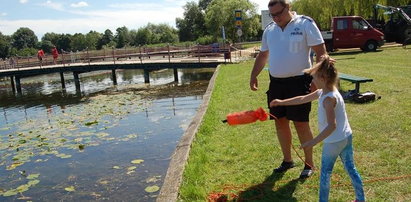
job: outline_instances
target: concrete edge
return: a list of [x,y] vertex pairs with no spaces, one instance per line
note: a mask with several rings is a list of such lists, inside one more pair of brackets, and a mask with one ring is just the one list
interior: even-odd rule
[[195,116],[180,140],[173,155],[168,168],[164,182],[162,186],[158,197],[156,201],[159,202],[172,202],[177,201],[178,197],[178,192],[181,185],[185,165],[188,159],[191,146],[199,127],[201,124],[204,115],[208,107],[209,102],[211,98],[211,94],[214,88],[215,81],[219,71],[221,65],[218,65],[211,79],[210,79],[208,87],[203,97],[203,101],[198,110]]

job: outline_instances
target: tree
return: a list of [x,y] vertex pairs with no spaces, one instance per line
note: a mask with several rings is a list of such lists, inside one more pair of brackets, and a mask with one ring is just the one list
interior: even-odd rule
[[90,48],[88,49],[91,50],[96,50],[98,45],[98,43],[102,37],[102,34],[98,32],[94,31],[89,31],[91,32],[87,33],[85,37],[86,37],[86,47]]
[[135,41],[134,44],[137,45],[142,45],[151,44],[151,39],[153,34],[152,33],[148,28],[144,27],[145,28],[140,28],[137,30],[136,37],[134,40]]
[[210,3],[213,1],[211,0],[199,0],[199,6],[201,10],[205,11]]
[[97,48],[98,49],[102,49],[103,47],[104,46],[108,44],[114,40],[114,37],[112,31],[108,29],[106,29],[104,33],[98,43]]
[[59,38],[55,45],[58,49],[60,52],[60,49],[64,49],[62,50],[67,51],[74,50],[71,47],[71,35],[69,34],[61,34]]
[[46,40],[42,40],[40,43],[39,47],[40,47],[44,52],[51,53],[51,51],[54,45],[51,41]]
[[221,30],[223,25],[225,28],[226,36],[228,40],[234,40],[238,41],[238,38],[236,34],[237,29],[235,26],[235,10],[242,10],[242,28],[243,34],[242,39],[246,40],[256,37],[260,28],[259,18],[256,12],[256,5],[252,3],[248,0],[213,0],[207,7],[205,20],[207,28],[210,34],[212,34],[216,41],[222,35]]
[[17,48],[18,50],[26,48],[35,48],[38,41],[38,39],[37,37],[32,30],[28,28],[22,27],[23,28],[19,28],[12,36],[12,41],[13,47]]
[[116,29],[116,31],[115,40],[117,44],[116,48],[123,48],[125,46],[129,45],[130,41],[131,41],[129,35],[129,31],[127,27],[123,26]]
[[204,14],[200,7],[194,2],[187,2],[185,6],[184,7],[184,17],[183,19],[179,18],[176,18],[176,26],[179,30],[178,32],[180,41],[193,41],[197,39],[197,38],[206,34],[206,29],[205,25]]
[[9,37],[8,37],[4,35],[0,32],[0,58],[4,58],[3,59],[10,56],[11,48],[11,46]]
[[159,37],[159,42],[162,43],[173,43],[178,42],[178,34],[176,29],[166,24],[159,24],[158,26],[158,30],[157,30]]
[[61,34],[57,34],[57,33],[52,32],[50,33],[45,33],[41,40],[44,41],[49,41],[54,45],[56,45],[58,41],[62,35]]
[[137,45],[153,44],[160,43],[173,43],[178,42],[178,37],[177,30],[174,28],[166,24],[161,24],[157,25],[149,23],[146,26],[138,29],[136,35],[135,34],[134,44]]
[[80,50],[78,51],[85,50],[87,47],[87,41],[85,36],[81,33],[76,33],[71,38],[71,40],[70,44],[71,50]]

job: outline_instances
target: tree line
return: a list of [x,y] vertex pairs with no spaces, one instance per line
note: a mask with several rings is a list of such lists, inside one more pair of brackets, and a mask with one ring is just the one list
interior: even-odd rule
[[[52,47],[56,46],[58,50],[71,51],[83,50],[87,48],[90,50],[99,50],[105,48],[122,48],[128,46],[143,46],[152,44],[167,43],[171,44],[182,43],[193,43],[206,44],[227,42],[250,41],[260,40],[262,34],[261,25],[261,18],[256,5],[248,0],[198,0],[198,2],[192,1],[188,2],[183,6],[184,12],[182,18],[176,18],[176,28],[165,24],[149,24],[136,30],[130,30],[125,26],[117,28],[115,33],[108,29],[101,33],[95,31],[91,31],[86,34],[79,33],[73,34],[67,34],[47,33],[42,37],[40,41],[32,30],[26,27],[20,28],[10,36],[4,35],[0,32],[0,58],[4,58],[12,56],[28,56],[36,54],[37,49],[42,49],[46,52],[50,52]],[[291,7],[299,14],[307,15],[313,18],[321,29],[325,30],[329,29],[332,16],[357,15],[367,18],[373,15],[373,5],[378,4],[390,6],[397,6],[411,4],[411,0],[294,0]],[[243,34],[240,39],[236,34],[238,27],[236,27],[234,14],[235,10],[242,10],[242,24],[241,28]],[[225,35],[225,39],[223,39],[222,27],[224,27]],[[381,12],[379,17],[383,17]]]

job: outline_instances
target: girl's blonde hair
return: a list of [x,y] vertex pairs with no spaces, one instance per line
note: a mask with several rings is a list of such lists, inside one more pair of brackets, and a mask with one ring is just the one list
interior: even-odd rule
[[304,72],[309,74],[312,75],[316,74],[320,77],[325,79],[326,81],[326,85],[331,87],[332,86],[336,86],[338,79],[338,72],[334,65],[334,63],[330,62],[330,57],[327,55],[325,55],[320,58],[322,58],[320,62],[316,63],[312,68],[304,70]]

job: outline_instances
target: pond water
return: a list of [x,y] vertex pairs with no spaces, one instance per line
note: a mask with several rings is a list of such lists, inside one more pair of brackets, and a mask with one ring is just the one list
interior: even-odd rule
[[188,69],[178,71],[179,82],[174,82],[173,70],[163,70],[150,73],[150,84],[144,84],[143,72],[139,70],[126,70],[117,72],[117,86],[112,85],[110,72],[96,72],[81,74],[81,92],[76,91],[72,74],[65,74],[66,90],[62,91],[59,73],[22,79],[23,95],[16,96],[12,93],[7,80],[0,81],[0,201],[103,201],[155,201],[163,182],[171,157],[177,144],[201,103],[209,81],[215,69]]

